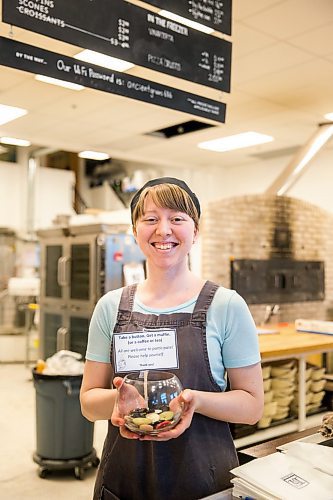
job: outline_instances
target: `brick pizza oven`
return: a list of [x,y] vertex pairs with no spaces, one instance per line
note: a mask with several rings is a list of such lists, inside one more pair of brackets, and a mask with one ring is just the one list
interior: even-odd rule
[[266,316],[268,306],[279,305],[274,321],[293,321],[297,318],[326,319],[333,320],[333,215],[316,206],[301,200],[289,197],[263,194],[236,197],[210,202],[205,208],[201,227],[202,243],[202,270],[203,276],[227,287],[236,289],[246,300],[257,324],[262,324]]

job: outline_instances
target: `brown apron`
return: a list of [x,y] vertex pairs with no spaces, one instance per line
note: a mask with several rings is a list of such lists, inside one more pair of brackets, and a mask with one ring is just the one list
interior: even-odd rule
[[[194,414],[190,428],[177,438],[164,442],[129,440],[120,436],[118,428],[113,426],[109,420],[108,430],[95,487],[94,500],[104,499],[137,500],[196,500],[230,487],[230,470],[238,465],[237,456],[228,424],[199,414]],[[179,369],[172,370],[181,381],[184,387],[201,391],[220,392],[221,390],[214,380],[210,368],[206,340],[206,315],[218,286],[207,281],[203,287],[197,300],[193,313],[181,313],[154,315],[148,315],[132,311],[136,285],[124,288],[120,303],[115,332],[130,332],[139,331],[143,328],[158,328],[162,327],[175,328],[177,333],[179,361]],[[111,347],[111,363],[114,368],[113,347]],[[125,373],[115,374],[123,377]]]

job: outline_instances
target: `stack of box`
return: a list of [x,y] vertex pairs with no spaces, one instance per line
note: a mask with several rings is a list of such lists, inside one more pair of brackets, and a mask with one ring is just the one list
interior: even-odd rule
[[273,417],[273,421],[277,422],[281,420],[281,421],[289,417],[292,403],[295,396],[296,382],[297,368],[295,360],[290,360],[283,362],[279,362],[272,364],[271,372],[273,396],[273,401],[277,403],[277,407],[275,415]]
[[325,376],[326,381],[325,386],[325,394],[323,403],[327,408],[329,410],[333,411],[333,373],[326,373]]
[[269,427],[272,421],[272,419],[276,412],[277,407],[277,403],[273,401],[273,395],[271,373],[271,364],[263,364],[262,367],[263,378],[264,392],[264,410],[262,418],[259,421],[257,425],[258,428],[261,429]]
[[[306,369],[306,378],[305,382],[306,392],[305,400],[306,406],[306,414],[313,413],[319,410],[322,404],[322,401],[325,395],[325,386],[326,382],[325,373],[325,369],[311,364],[307,364]],[[292,411],[295,416],[298,412],[298,385],[296,389],[295,399],[292,405]]]
[[324,398],[325,394],[326,377],[325,376],[326,369],[323,367],[318,367],[314,366],[312,370],[310,392],[312,393],[310,409],[307,411],[312,412],[316,412],[321,407],[323,398]]

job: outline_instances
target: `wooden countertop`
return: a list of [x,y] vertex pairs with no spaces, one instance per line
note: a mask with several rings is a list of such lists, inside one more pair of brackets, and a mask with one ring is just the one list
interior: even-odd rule
[[259,334],[259,343],[261,356],[263,361],[266,359],[290,356],[295,356],[306,353],[310,354],[324,352],[333,350],[333,335],[325,334],[305,333],[296,331],[294,326],[285,326],[273,325],[271,330],[279,330],[279,333]]
[[319,426],[299,432],[296,432],[281,436],[281,437],[243,449],[239,450],[238,453],[242,455],[242,461],[245,462],[251,460],[255,458],[260,458],[268,455],[277,451],[277,447],[282,445],[302,438],[317,433],[320,427],[321,426]]

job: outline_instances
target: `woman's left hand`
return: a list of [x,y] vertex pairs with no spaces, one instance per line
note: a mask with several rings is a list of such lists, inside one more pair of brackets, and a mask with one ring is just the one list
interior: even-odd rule
[[139,393],[136,388],[129,384],[124,383],[124,379],[120,377],[114,377],[113,384],[117,390],[117,396],[116,400],[111,417],[111,421],[114,426],[119,427],[119,431],[122,437],[129,439],[139,439],[140,436],[136,433],[130,431],[125,425],[124,416],[129,413],[130,409],[134,406],[135,407],[139,407],[144,405],[144,399]]
[[194,391],[188,389],[184,389],[181,394],[171,401],[170,406],[171,411],[173,404],[181,404],[183,408],[182,414],[179,422],[171,429],[166,431],[162,431],[156,435],[152,436],[148,435],[144,435],[140,436],[140,440],[147,441],[167,441],[179,437],[183,433],[190,427],[195,409],[195,398]]

